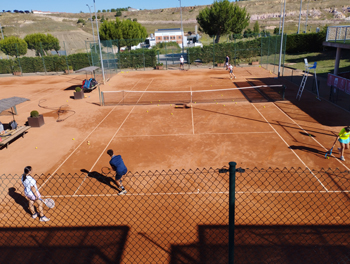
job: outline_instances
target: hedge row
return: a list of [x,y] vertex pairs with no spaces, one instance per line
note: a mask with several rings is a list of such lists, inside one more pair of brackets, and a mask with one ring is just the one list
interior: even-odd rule
[[[89,58],[87,54],[83,53],[74,54],[67,56],[60,56],[56,55],[52,56],[34,57],[24,57],[13,60],[11,59],[4,59],[0,60],[0,74],[6,74],[11,73],[15,71],[20,71],[20,67],[23,73],[45,72],[45,67],[47,72],[54,72],[67,70],[67,64],[73,68],[73,70],[77,70],[91,65],[91,57]],[[97,61],[99,56],[95,56]]]
[[203,48],[198,47],[190,48],[188,50],[188,59],[189,63],[192,63],[196,60],[201,60],[201,62],[206,63],[212,62],[214,61],[219,63],[223,63],[227,54],[230,58],[234,58],[237,60],[248,58],[256,57],[256,56],[260,55],[261,40],[259,38],[253,40],[227,43],[223,43],[213,44],[207,46],[203,46]]
[[[248,41],[237,41],[230,43],[225,43],[211,44],[202,48],[198,47],[188,49],[188,59],[189,63],[193,63],[196,60],[200,60],[204,63],[214,62],[223,63],[227,54],[230,58],[234,58],[238,61],[243,60],[248,60],[258,56],[264,56],[273,54],[279,52],[280,46],[280,35],[275,36],[263,37]],[[287,40],[285,49],[287,54],[307,52],[319,52],[323,50],[323,46],[322,44],[326,37],[325,32],[318,32],[320,33],[296,34],[288,35],[283,40]]]
[[155,50],[147,50],[143,49],[141,50],[137,50],[125,51],[117,55],[118,63],[118,67],[119,69],[126,68],[136,68],[151,67],[155,67],[157,61],[156,59],[157,51]]

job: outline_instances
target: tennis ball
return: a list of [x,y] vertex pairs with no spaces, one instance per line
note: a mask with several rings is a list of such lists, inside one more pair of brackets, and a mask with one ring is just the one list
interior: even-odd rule
[[68,100],[67,101],[68,103]]
[[173,115],[173,113],[170,114]]
[[34,148],[37,149],[37,147]]
[[327,158],[328,159],[329,159],[328,155]]
[[264,107],[265,109],[265,106]]
[[71,139],[74,140],[75,140],[75,138]]
[[147,112],[148,114],[148,109]]
[[156,105],[159,106],[159,105],[160,104]]

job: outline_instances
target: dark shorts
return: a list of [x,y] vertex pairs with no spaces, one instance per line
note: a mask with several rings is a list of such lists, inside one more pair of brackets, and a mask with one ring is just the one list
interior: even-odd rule
[[184,65],[184,63],[180,62],[180,65]]

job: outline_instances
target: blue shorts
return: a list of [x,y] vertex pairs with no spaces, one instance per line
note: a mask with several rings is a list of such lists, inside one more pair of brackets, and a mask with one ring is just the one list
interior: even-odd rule
[[116,176],[115,177],[116,181],[121,180],[121,179],[123,175],[121,175],[117,173],[116,172]]
[[349,144],[350,140],[350,137],[346,139],[343,139],[339,138],[338,140],[340,143]]

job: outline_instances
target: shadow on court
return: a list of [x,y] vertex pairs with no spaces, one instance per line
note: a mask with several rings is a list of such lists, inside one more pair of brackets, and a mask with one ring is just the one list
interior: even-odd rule
[[325,156],[325,155],[327,151],[321,151],[317,149],[309,147],[303,146],[298,146],[292,145],[288,148],[295,150],[301,150],[307,152]]
[[31,213],[29,209],[29,203],[27,199],[21,194],[17,192],[16,193],[16,188],[12,187],[10,189],[9,187],[9,192],[8,192],[10,197],[18,204],[23,208],[25,212],[31,215]]
[[[116,181],[111,177],[105,176],[98,172],[94,171],[90,172],[85,169],[82,169],[81,172],[86,173],[87,173],[89,177],[94,178],[98,181],[118,191],[120,191],[115,186],[117,186]],[[112,182],[114,185],[113,187],[112,183],[111,185]]]
[[116,264],[121,263],[123,253],[128,233],[130,229],[128,226],[109,226],[107,227],[91,227],[47,228],[4,228],[0,229],[0,237],[6,238],[10,238],[11,242],[6,244],[2,243],[0,247],[1,263],[21,264],[25,263],[48,264],[82,263],[87,264],[97,263]]
[[[254,263],[296,263],[300,264],[313,263],[323,264],[342,263],[349,263],[350,259],[350,247],[348,243],[350,240],[350,226],[292,226],[288,225],[274,226],[255,226],[235,225],[234,258],[235,263],[241,263],[245,264]],[[198,228],[198,242],[190,245],[171,245],[170,264],[191,263],[228,263],[228,257],[229,253],[228,246],[229,226],[201,225]]]

